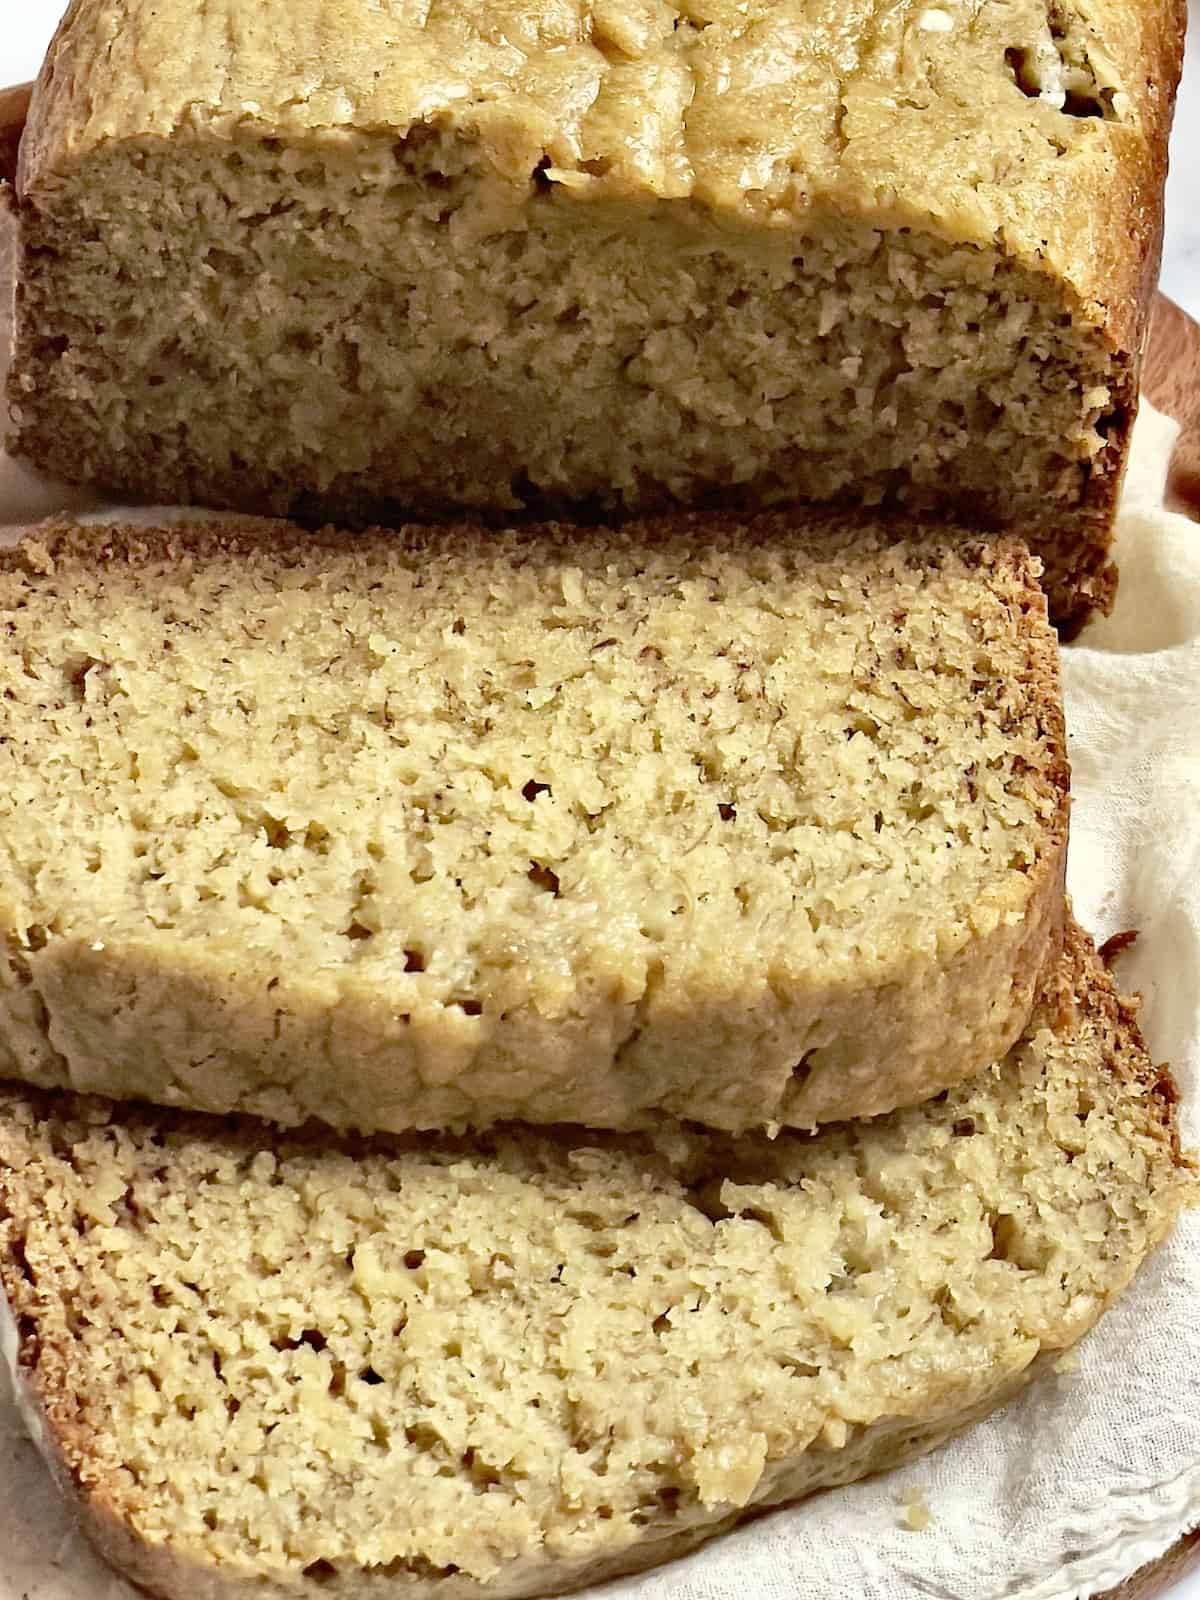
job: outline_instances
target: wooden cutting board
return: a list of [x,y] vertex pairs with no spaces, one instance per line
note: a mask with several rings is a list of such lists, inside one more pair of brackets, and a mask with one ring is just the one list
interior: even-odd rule
[[[1181,427],[1168,485],[1169,501],[1200,521],[1200,326],[1164,296],[1158,295],[1154,309],[1143,377],[1143,390],[1152,404],[1178,421]],[[1182,1539],[1160,1560],[1143,1567],[1128,1580],[1095,1600],[1154,1600],[1194,1567],[1200,1567],[1200,1527]],[[14,181],[19,140],[29,103],[30,85],[0,89],[0,180]]]
[[1181,431],[1171,466],[1168,488],[1168,503],[1200,520],[1200,325],[1167,298],[1159,294],[1154,310],[1143,376],[1143,389],[1153,406],[1180,422]]
[[28,108],[31,86],[27,84],[0,90],[0,180],[14,181],[18,146]]

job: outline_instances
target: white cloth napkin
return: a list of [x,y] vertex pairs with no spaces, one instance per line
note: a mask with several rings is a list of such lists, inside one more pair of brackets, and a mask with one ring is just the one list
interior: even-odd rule
[[[1081,1349],[1077,1370],[1054,1376],[950,1446],[904,1471],[779,1511],[668,1568],[591,1593],[619,1600],[1086,1600],[1157,1556],[1200,1519],[1200,1213],[1193,1213]],[[1117,967],[1123,985],[1144,994],[1143,1025],[1153,1054],[1171,1063],[1184,1094],[1185,1137],[1200,1144],[1200,527],[1161,508],[1174,425],[1146,410],[1139,420],[1118,534],[1122,582],[1116,611],[1065,652],[1064,671],[1075,797],[1069,882],[1078,916],[1099,938],[1135,927],[1141,936]],[[134,1591],[107,1573],[84,1546],[24,1431],[0,1374],[0,1600],[134,1600]],[[66,507],[99,518],[115,509],[50,485],[0,455],[0,543],[35,517]],[[929,1507],[933,1521],[919,1533],[908,1528],[904,1503],[916,1494]]]

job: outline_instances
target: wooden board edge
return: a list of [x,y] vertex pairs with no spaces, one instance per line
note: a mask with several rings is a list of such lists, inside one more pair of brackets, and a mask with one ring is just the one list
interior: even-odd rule
[[1160,292],[1154,306],[1142,381],[1143,393],[1156,409],[1174,418],[1181,426],[1168,477],[1168,505],[1200,520],[1200,324]]
[[0,90],[0,180],[12,183],[15,179],[18,149],[30,101],[33,85],[27,83]]
[[1178,1583],[1190,1572],[1200,1569],[1200,1525],[1175,1543],[1161,1558],[1142,1567],[1127,1580],[1098,1596],[1093,1600],[1152,1600],[1165,1595],[1168,1588]]

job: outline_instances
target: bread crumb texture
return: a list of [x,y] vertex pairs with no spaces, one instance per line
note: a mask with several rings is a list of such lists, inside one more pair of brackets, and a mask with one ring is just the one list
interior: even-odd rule
[[621,1128],[664,1111],[733,1130],[871,1114],[919,1100],[999,1058],[1021,1032],[1060,937],[1067,781],[1054,641],[1029,558],[1020,546],[909,539],[841,519],[705,522],[577,534],[553,528],[492,535],[473,528],[317,537],[274,525],[147,532],[60,528],[0,570],[0,915],[0,1066],[10,1077],[163,1103],[376,1130],[520,1120]]
[[11,392],[16,448],[57,473],[160,499],[337,519],[446,512],[649,511],[719,501],[745,509],[804,500],[891,503],[1025,532],[1043,557],[1055,615],[1073,622],[1112,599],[1108,538],[1134,408],[1142,323],[1158,258],[1167,126],[1179,65],[1183,1],[1021,0],[1002,5],[749,0],[401,4],[399,0],[76,0],[62,25],[36,94],[20,168],[21,280]]
[[933,1525],[935,1520],[922,1488],[916,1487],[898,1499],[904,1507],[904,1527],[911,1532],[923,1532]]
[[926,1448],[1012,1393],[1088,1329],[1167,1229],[1190,1183],[1173,1144],[1173,1090],[1148,1064],[1133,1023],[1084,940],[1072,934],[1068,959],[1027,1037],[1004,1062],[931,1104],[814,1134],[741,1139],[665,1125],[652,1136],[502,1129],[473,1141],[430,1135],[340,1144],[175,1113],[116,1112],[106,1104],[9,1088],[0,1099],[0,1269],[12,1308],[17,1368],[94,1539],[136,1579],[167,1596],[294,1593],[304,1576],[335,1593],[530,1596],[658,1562],[763,1507],[890,1466]]

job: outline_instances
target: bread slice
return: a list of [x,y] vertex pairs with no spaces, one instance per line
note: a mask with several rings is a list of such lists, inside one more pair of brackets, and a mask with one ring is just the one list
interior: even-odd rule
[[1086,1332],[1168,1229],[1192,1182],[1176,1147],[1172,1085],[1147,1059],[1134,1022],[1084,937],[1076,933],[1030,1033],[1005,1061],[934,1102],[877,1120],[766,1140],[663,1127],[652,1136],[502,1129],[475,1141],[429,1136],[329,1144],[250,1123],[115,1110],[106,1103],[12,1088],[0,1095],[0,1270],[15,1322],[12,1359],[42,1441],[99,1549],[139,1585],[174,1600],[293,1595],[306,1577],[332,1596],[509,1597],[546,1594],[665,1560],[759,1509],[873,1473],[927,1449],[1013,1393]]
[[1138,369],[1159,257],[1168,129],[1182,51],[1186,0],[1015,0],[1003,5],[811,5],[789,0],[656,4],[607,0],[449,0],[409,6],[366,0],[74,0],[35,91],[18,177],[20,283],[11,396],[16,448],[58,475],[177,501],[334,519],[473,511],[628,514],[719,502],[745,510],[802,499],[885,503],[1021,532],[1044,558],[1054,614],[1075,627],[1115,589],[1107,547],[1138,394]]
[[1060,936],[1068,785],[1053,633],[1024,548],[915,535],[829,516],[673,522],[577,535],[554,527],[493,535],[469,528],[312,537],[277,524],[140,531],[55,528],[0,566],[0,930],[0,1075],[163,1104],[376,1131],[514,1120],[628,1128],[664,1112],[732,1130],[869,1115],[921,1100],[1000,1057],[1020,1033]]

